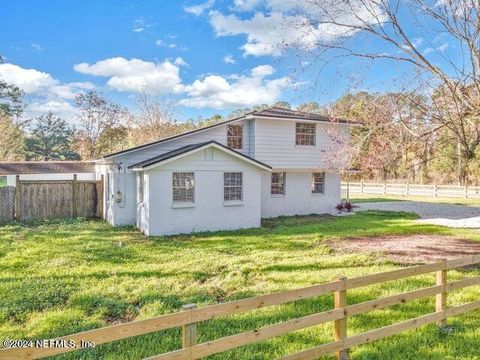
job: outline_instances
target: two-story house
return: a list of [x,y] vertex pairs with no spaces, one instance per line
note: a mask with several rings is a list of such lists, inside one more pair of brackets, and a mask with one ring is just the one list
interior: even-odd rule
[[135,224],[147,235],[158,235],[256,227],[260,226],[261,218],[274,217],[284,215],[333,213],[335,206],[340,200],[340,175],[335,169],[327,168],[324,160],[332,140],[327,129],[333,127],[348,133],[350,124],[346,121],[332,122],[324,116],[277,108],[252,112],[240,117],[105,156],[96,163],[97,176],[103,174],[105,181],[104,201],[105,217],[112,225]]

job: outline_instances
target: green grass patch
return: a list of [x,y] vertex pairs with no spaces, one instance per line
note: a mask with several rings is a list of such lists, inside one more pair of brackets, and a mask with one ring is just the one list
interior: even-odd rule
[[[480,241],[480,232],[472,230],[458,230],[415,223],[416,214],[368,211],[345,217],[315,216],[287,217],[263,220],[263,228],[166,237],[146,238],[133,227],[113,228],[104,222],[89,220],[55,221],[0,226],[0,339],[49,338],[123,322],[156,316],[177,311],[186,303],[195,303],[199,306],[302,287],[329,281],[340,275],[352,277],[400,268],[380,255],[367,253],[334,254],[327,242],[353,237],[419,234],[453,235],[476,241]],[[474,312],[451,321],[454,325],[453,334],[443,335],[434,325],[352,349],[352,359],[472,359],[478,356],[478,346],[480,313]],[[332,296],[324,296],[199,323],[198,328],[199,343],[333,308]],[[140,359],[181,347],[180,329],[172,329],[98,346],[94,349],[71,353],[57,358],[76,359]],[[332,323],[310,328],[210,357],[214,359],[273,359],[333,340]],[[431,312],[434,308],[434,299],[427,299],[351,318],[349,325],[350,335]],[[349,303],[357,303],[434,284],[434,274],[349,291]],[[480,289],[476,287],[449,296],[449,306],[479,299]],[[450,271],[451,279],[480,274],[477,269],[463,273]]]
[[0,176],[0,187],[8,186],[7,185],[7,180],[6,176]]

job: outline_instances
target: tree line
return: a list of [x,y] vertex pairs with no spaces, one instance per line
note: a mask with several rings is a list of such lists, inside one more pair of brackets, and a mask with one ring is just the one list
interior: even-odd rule
[[[343,150],[353,152],[351,167],[359,172],[355,177],[380,181],[391,180],[404,180],[420,183],[478,183],[480,172],[480,148],[475,148],[473,156],[465,158],[460,141],[453,130],[446,126],[435,127],[425,109],[431,106],[426,96],[412,93],[378,93],[358,92],[347,94],[330,104],[322,106],[315,102],[304,103],[294,108],[300,111],[320,114],[331,117],[333,121],[344,118],[359,124],[351,129],[351,143]],[[208,118],[189,119],[183,122],[177,120],[175,104],[159,101],[145,93],[139,96],[136,115],[94,90],[78,94],[75,99],[76,112],[75,126],[50,112],[33,119],[20,120],[23,109],[22,92],[16,86],[0,81],[0,157],[1,161],[26,160],[81,160],[94,159],[107,154],[212,124],[225,119],[218,114]],[[227,117],[237,116],[253,110],[267,108],[267,104],[238,110]],[[277,102],[275,106],[294,109],[288,102]]]

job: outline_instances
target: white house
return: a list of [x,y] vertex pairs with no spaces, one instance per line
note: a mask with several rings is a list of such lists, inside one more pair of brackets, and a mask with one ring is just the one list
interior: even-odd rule
[[325,163],[332,140],[328,130],[334,127],[344,133],[348,133],[350,124],[345,121],[332,122],[324,116],[277,108],[252,112],[240,117],[105,156],[96,162],[96,176],[105,175],[105,219],[113,225],[135,224],[147,235],[161,235],[227,229],[258,227],[262,218],[274,217],[284,215],[332,213],[340,200],[340,174]]

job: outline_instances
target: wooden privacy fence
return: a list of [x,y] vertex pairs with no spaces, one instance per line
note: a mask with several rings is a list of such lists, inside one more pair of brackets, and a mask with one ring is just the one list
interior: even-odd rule
[[360,182],[342,182],[341,186],[342,190],[342,194],[348,191],[350,195],[355,194],[385,195],[402,196],[416,196],[465,198],[480,199],[480,186],[467,186],[445,185],[426,185],[403,183],[382,183]]
[[[444,260],[440,262],[348,279],[343,277],[331,282],[300,289],[250,298],[199,308],[192,304],[184,306],[184,311],[165,315],[154,318],[125,323],[57,338],[55,341],[92,342],[96,345],[177,327],[183,327],[183,348],[151,357],[150,360],[183,359],[197,359],[302,329],[333,321],[335,341],[323,344],[307,350],[284,357],[283,360],[315,359],[320,356],[336,352],[337,359],[346,359],[348,348],[367,343],[411,329],[437,322],[441,326],[445,326],[447,318],[469,312],[480,308],[480,300],[449,308],[446,305],[447,293],[471,286],[480,285],[480,276],[467,278],[447,283],[447,270],[454,269],[480,263],[480,254],[448,261]],[[240,313],[269,306],[282,304],[334,293],[334,309],[302,317],[234,335],[198,344],[196,323],[213,319],[223,316]],[[433,313],[349,337],[347,319],[353,316],[431,296],[436,296],[436,309]],[[400,294],[355,304],[348,305],[347,290],[434,272],[436,273],[436,285]],[[76,348],[45,347],[41,348],[7,349],[0,350],[0,359],[34,359],[69,352]]]
[[15,219],[20,221],[29,220],[57,219],[73,217],[101,217],[103,213],[103,178],[98,181],[79,181],[75,174],[72,180],[37,180],[33,181],[21,180],[17,177],[15,187],[10,187],[0,188],[0,222],[7,222]]
[[15,187],[9,186],[0,187],[0,224],[10,222],[14,220],[15,216]]

